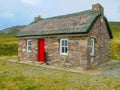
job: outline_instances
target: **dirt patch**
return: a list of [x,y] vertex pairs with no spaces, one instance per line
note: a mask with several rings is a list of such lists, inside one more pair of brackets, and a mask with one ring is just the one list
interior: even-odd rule
[[100,68],[104,70],[105,69],[115,68],[120,67],[120,60],[112,60],[110,61],[105,63],[99,66],[98,68]]
[[104,64],[100,65],[98,69],[101,71],[100,74],[108,76],[120,78],[120,60],[111,60],[111,61]]

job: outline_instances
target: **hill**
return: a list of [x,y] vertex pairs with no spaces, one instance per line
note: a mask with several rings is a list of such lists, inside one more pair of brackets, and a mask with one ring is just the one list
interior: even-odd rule
[[15,26],[11,27],[1,30],[0,29],[0,34],[11,34],[15,35],[17,33],[22,29],[27,26],[23,25],[21,26]]
[[109,22],[109,24],[111,28],[113,33],[116,32],[120,33],[120,22]]

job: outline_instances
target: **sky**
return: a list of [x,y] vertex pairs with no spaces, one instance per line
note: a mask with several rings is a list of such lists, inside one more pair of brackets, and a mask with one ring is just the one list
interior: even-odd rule
[[100,3],[104,8],[104,13],[108,20],[109,21],[120,21],[120,0],[0,0],[0,30],[3,29],[13,26],[20,25],[27,25],[33,21],[35,17],[40,15],[42,18],[46,18],[56,16],[68,14],[72,13],[79,12],[86,10],[88,10],[92,8],[92,4]]

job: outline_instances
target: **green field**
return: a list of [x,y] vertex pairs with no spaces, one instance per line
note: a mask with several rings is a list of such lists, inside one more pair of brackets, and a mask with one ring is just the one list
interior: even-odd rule
[[0,56],[17,56],[18,50],[18,39],[13,35],[0,35]]
[[72,72],[60,70],[47,68],[44,68],[40,66],[34,66],[23,64],[22,64],[0,60],[0,90],[120,90],[120,78],[110,77],[112,76],[107,76],[92,74],[87,74]]

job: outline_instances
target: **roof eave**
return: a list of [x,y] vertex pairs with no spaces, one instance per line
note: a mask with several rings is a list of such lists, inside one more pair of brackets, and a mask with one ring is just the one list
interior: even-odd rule
[[96,21],[101,15],[102,14],[100,14],[96,16],[92,22],[91,25],[90,24],[86,33],[89,33]]
[[108,21],[106,17],[104,17],[105,22],[110,36],[110,39],[113,39],[112,31],[108,23]]
[[40,34],[36,35],[28,35],[30,34],[26,35],[17,35],[15,36],[19,38],[20,37],[26,37],[39,36],[48,36],[61,35],[75,35],[76,34],[77,35],[78,34],[82,36],[82,35],[86,35],[89,34],[85,32],[81,32],[77,33],[79,32],[76,32],[72,33],[58,33],[50,34],[38,35]]

